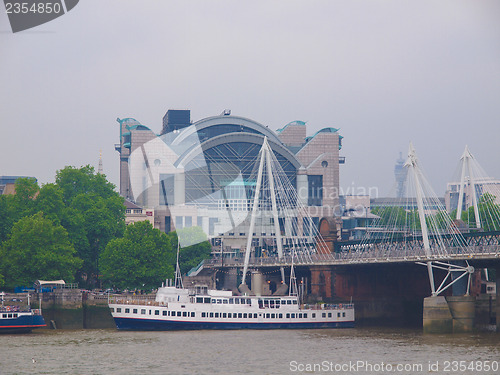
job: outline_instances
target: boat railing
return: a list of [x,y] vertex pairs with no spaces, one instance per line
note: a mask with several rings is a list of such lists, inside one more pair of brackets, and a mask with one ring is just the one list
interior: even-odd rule
[[135,296],[112,296],[110,295],[108,299],[108,303],[113,304],[139,305],[144,305],[159,306],[164,304],[155,301],[155,295],[147,296],[149,295]]
[[319,310],[335,310],[350,309],[354,309],[354,304],[350,303],[342,304],[341,303],[337,304],[326,304],[320,303],[322,304],[306,304],[301,306],[302,309]]

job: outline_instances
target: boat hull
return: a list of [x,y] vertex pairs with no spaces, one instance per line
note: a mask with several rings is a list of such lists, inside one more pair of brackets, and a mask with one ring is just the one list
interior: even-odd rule
[[158,331],[181,330],[208,330],[212,329],[221,330],[256,329],[266,330],[267,329],[313,329],[336,328],[354,328],[354,321],[318,322],[235,322],[212,322],[190,321],[177,321],[167,320],[145,319],[123,318],[114,317],[115,323],[118,329],[123,330]]
[[30,332],[36,328],[41,328],[46,326],[44,319],[41,315],[22,315],[16,318],[10,318],[0,319],[0,333],[21,333]]

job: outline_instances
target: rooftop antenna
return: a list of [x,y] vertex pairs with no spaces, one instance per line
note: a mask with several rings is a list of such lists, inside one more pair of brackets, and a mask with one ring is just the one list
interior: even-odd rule
[[99,160],[98,167],[98,172],[96,173],[100,174],[103,174],[103,170],[102,155],[102,150],[100,150]]

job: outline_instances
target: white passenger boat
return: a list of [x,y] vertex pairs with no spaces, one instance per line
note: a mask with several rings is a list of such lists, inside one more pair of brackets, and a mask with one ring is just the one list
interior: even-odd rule
[[350,304],[317,304],[313,305],[299,304],[297,296],[233,296],[231,291],[210,290],[203,286],[189,289],[166,286],[158,289],[155,299],[147,300],[138,296],[128,296],[110,297],[109,306],[117,328],[124,330],[176,330],[199,329],[250,329],[331,328],[354,327],[354,306]]
[[[318,247],[327,248],[316,227],[311,224],[307,233],[297,227],[299,222],[309,223],[313,222],[304,208],[294,188],[286,177],[268,143],[267,138],[264,138],[258,161],[259,168],[255,176],[248,179],[254,181],[252,210],[249,216],[242,279],[239,288],[241,295],[233,295],[232,291],[211,290],[204,286],[189,288],[183,288],[179,268],[179,247],[177,251],[177,264],[175,286],[166,285],[159,288],[155,297],[148,300],[140,299],[135,296],[110,297],[109,306],[118,329],[137,330],[216,329],[332,328],[354,326],[354,306],[350,304],[317,304],[313,305],[301,304],[294,272],[294,258],[310,259],[310,255],[316,253]],[[290,285],[288,296],[259,296],[262,292],[258,285],[254,285],[254,292],[250,290],[246,283],[246,278],[250,265],[250,258],[258,258],[254,242],[257,233],[261,236],[255,240],[263,245],[265,235],[270,240],[265,244],[275,250],[278,256],[278,260],[284,262],[284,255],[291,256],[290,277],[285,279],[285,265],[279,267],[281,275],[281,289],[284,294],[288,288],[287,281]],[[282,233],[288,234],[287,238],[282,237]],[[284,223],[284,228],[280,227],[280,221]]]

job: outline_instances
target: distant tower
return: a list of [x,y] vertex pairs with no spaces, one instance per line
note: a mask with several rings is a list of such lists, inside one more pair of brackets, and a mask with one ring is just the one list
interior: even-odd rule
[[103,170],[102,155],[102,150],[100,150],[100,154],[99,158],[98,169],[97,173],[99,174],[103,174]]
[[405,196],[406,192],[406,184],[407,168],[404,168],[404,165],[405,161],[402,157],[402,153],[400,152],[399,158],[396,162],[396,164],[394,170],[395,177],[397,185],[397,187],[396,194],[397,198],[401,198]]

